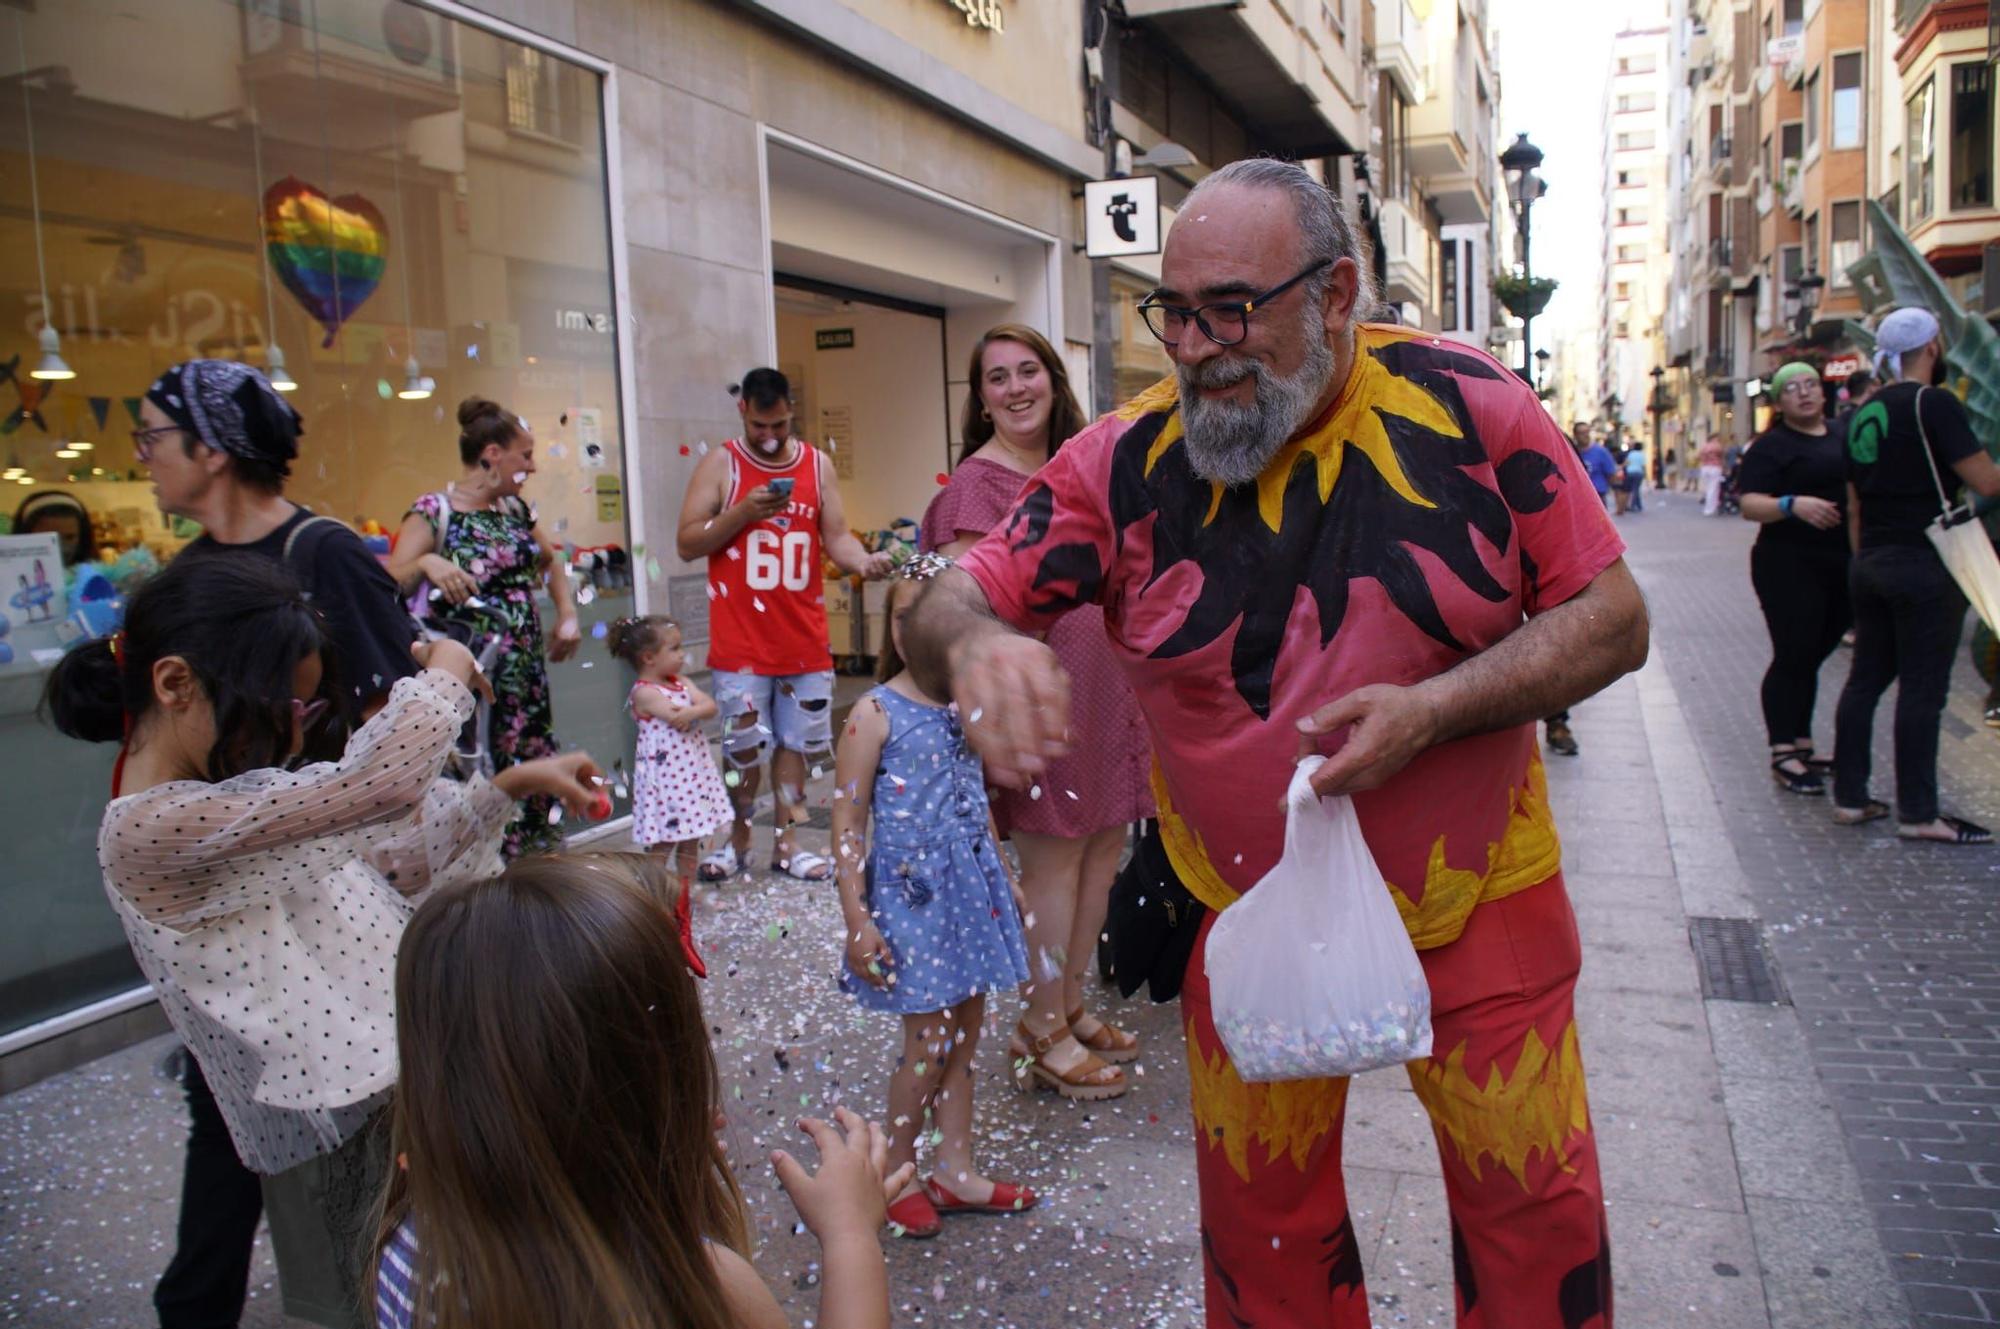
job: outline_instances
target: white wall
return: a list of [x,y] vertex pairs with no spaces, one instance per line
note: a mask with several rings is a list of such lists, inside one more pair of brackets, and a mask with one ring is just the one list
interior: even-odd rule
[[[799,371],[793,388],[806,412],[797,425],[800,436],[824,446],[822,423],[826,410],[845,408],[851,416],[853,437],[837,439],[836,459],[852,463],[852,476],[839,482],[850,525],[859,530],[878,529],[901,517],[919,519],[938,488],[935,476],[948,470],[945,371],[941,322],[935,318],[857,303],[837,312],[813,316],[780,308],[776,313],[780,368]],[[852,328],[855,342],[853,349],[815,351],[814,331],[828,328]]]

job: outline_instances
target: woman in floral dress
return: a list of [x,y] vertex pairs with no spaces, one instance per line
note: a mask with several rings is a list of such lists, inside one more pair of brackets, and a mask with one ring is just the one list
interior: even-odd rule
[[[533,435],[519,418],[488,399],[466,398],[458,410],[463,475],[443,490],[416,499],[402,524],[388,568],[406,593],[429,583],[428,616],[469,629],[477,643],[499,640],[499,651],[488,676],[493,690],[488,743],[495,771],[556,752],[549,683],[543,659],[543,631],[533,592],[545,582],[558,610],[558,622],[546,654],[557,663],[572,656],[580,641],[576,602],[556,547],[536,524],[534,511],[519,495],[524,482],[535,472]],[[549,799],[528,799],[506,830],[503,853],[509,861],[525,853],[555,848],[561,838]]]

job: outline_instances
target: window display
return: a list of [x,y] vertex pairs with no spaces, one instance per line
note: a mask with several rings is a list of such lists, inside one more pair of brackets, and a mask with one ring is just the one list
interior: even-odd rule
[[[93,843],[110,756],[62,740],[33,716],[47,653],[115,624],[117,596],[200,532],[161,513],[132,438],[145,388],[171,363],[197,357],[241,360],[265,371],[305,421],[286,497],[355,526],[383,558],[406,511],[460,473],[456,405],[474,395],[506,403],[533,431],[537,469],[522,493],[570,568],[587,639],[577,661],[549,665],[558,740],[615,755],[628,747],[619,678],[591,638],[594,625],[631,610],[631,577],[600,79],[594,72],[402,0],[76,0],[1,17],[13,61],[0,107],[0,477],[17,497],[0,505],[8,556],[44,540],[34,614],[3,606],[15,644],[0,668],[0,801],[33,833],[0,889],[15,925],[0,943],[0,1032],[24,1025],[137,982],[95,872]],[[51,347],[74,378],[36,377]]]

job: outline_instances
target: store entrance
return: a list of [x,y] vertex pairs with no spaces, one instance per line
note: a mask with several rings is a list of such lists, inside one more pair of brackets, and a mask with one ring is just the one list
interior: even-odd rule
[[[774,276],[774,318],[779,367],[793,386],[797,433],[828,453],[850,526],[873,548],[891,531],[909,539],[937,488],[936,475],[951,468],[944,309],[780,272]],[[885,629],[882,585],[829,580],[826,587],[830,643],[843,673],[868,673]]]
[[937,488],[936,473],[949,471],[953,423],[949,418],[944,308],[781,273],[775,276],[774,311],[779,367],[793,385],[797,433],[828,452],[851,527],[864,533],[919,519]]

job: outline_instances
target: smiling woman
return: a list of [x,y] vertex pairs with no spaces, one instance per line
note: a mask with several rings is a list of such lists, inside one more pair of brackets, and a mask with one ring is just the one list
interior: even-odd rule
[[[1116,1064],[1138,1056],[1137,1038],[1086,1013],[1081,980],[1104,924],[1110,887],[1130,823],[1151,817],[1150,747],[1135,699],[1106,641],[1102,609],[1085,605],[1057,622],[1047,636],[1071,681],[1073,754],[1055,762],[1032,789],[993,792],[995,822],[1011,835],[1021,861],[1027,937],[1034,980],[1015,1044],[1027,1075],[1069,1097],[1100,1100],[1125,1093],[1126,1083]],[[973,349],[967,375],[974,388],[962,415],[962,462],[924,515],[923,547],[952,557],[1001,527],[1025,483],[1085,422],[1061,359],[1041,335],[1023,325],[1005,324],[988,330]]]

